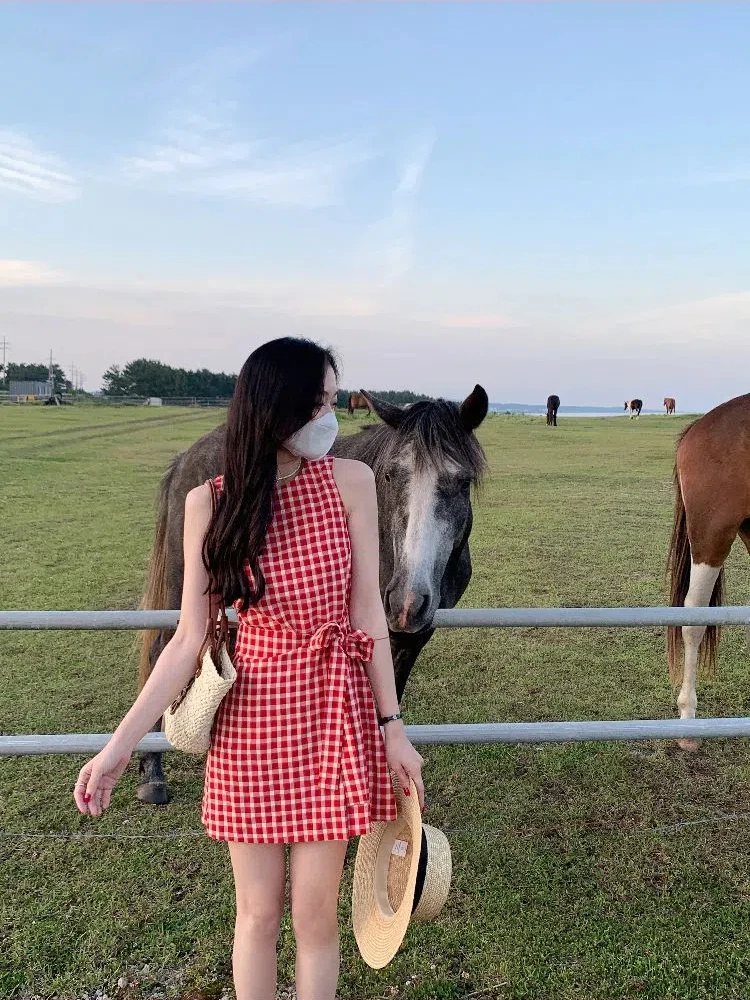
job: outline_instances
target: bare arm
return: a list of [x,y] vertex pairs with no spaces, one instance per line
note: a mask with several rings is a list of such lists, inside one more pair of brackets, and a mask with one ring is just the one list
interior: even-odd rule
[[[361,629],[375,638],[373,660],[365,666],[379,716],[388,716],[399,712],[393,663],[388,635],[388,628],[379,589],[379,542],[377,498],[373,471],[361,462],[335,459],[336,479],[347,510],[352,556],[350,619],[353,627]],[[403,787],[408,791],[409,776],[414,780],[422,807],[424,807],[424,792],[421,774],[423,759],[414,748],[406,735],[403,720],[393,720],[384,726],[387,757]]]
[[[362,463],[349,462],[345,474],[344,486],[352,553],[352,567],[350,617],[353,626],[366,632],[376,640],[372,662],[366,667],[379,715],[384,716],[398,713],[399,707],[396,690],[393,664],[388,636],[388,627],[379,590],[379,557],[378,512],[374,476],[371,469]],[[388,728],[403,728],[402,719],[388,724]]]
[[205,592],[208,582],[208,576],[202,561],[201,550],[211,515],[210,487],[204,484],[192,490],[186,495],[183,540],[184,572],[180,619],[175,633],[161,653],[138,697],[115,731],[110,742],[124,753],[130,752],[161,717],[186,684],[195,671],[197,657],[205,632],[207,616],[208,597]]

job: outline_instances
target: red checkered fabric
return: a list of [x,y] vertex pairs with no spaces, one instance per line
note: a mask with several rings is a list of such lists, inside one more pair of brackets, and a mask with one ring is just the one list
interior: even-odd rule
[[[241,615],[234,657],[238,677],[218,709],[206,764],[201,819],[209,838],[228,841],[270,843],[348,839],[369,832],[371,821],[396,819],[397,811],[374,699],[364,665],[372,658],[373,638],[350,626],[351,549],[346,514],[333,474],[333,458],[305,462],[296,477],[277,486],[274,498],[274,514],[260,562],[266,582],[265,598]],[[213,480],[221,490],[224,477]]]

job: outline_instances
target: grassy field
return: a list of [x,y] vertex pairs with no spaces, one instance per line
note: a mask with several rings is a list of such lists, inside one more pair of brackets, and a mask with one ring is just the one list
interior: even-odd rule
[[[347,866],[342,898],[342,998],[576,1000],[735,998],[750,995],[750,752],[741,741],[714,741],[685,756],[672,743],[423,748],[430,821],[447,831],[452,844],[455,882],[438,922],[411,926],[402,949],[387,969],[375,973],[360,960],[349,924],[351,866]],[[173,754],[166,761],[175,801],[159,810],[136,801],[134,764],[124,777],[104,818],[79,817],[70,792],[84,756],[0,759],[0,997],[80,997],[101,988],[113,1000],[230,996],[233,888],[226,846],[205,839],[198,819],[203,763]],[[556,431],[539,418],[489,417],[480,432],[492,473],[475,503],[474,576],[463,606],[647,605],[664,603],[663,566],[671,523],[673,443],[685,418],[562,419]],[[0,407],[2,609],[128,609],[138,604],[151,539],[156,484],[168,459],[224,417],[215,412]],[[653,629],[443,631],[435,636],[413,671],[402,707],[410,723],[652,718],[676,714],[664,664],[662,632]],[[135,695],[135,633],[0,632],[1,733],[107,732],[116,726]],[[699,688],[700,715],[750,715],[750,665],[739,629],[723,635],[718,679]],[[748,603],[750,566],[738,549],[729,562],[729,601]],[[293,944],[287,917],[280,947],[280,985],[293,982]],[[345,431],[363,422],[342,417]]]

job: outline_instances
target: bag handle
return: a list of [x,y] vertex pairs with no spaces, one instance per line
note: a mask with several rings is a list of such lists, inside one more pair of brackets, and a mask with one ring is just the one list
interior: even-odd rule
[[[214,582],[209,575],[208,614],[205,636],[198,657],[198,665],[200,666],[207,649],[210,649],[213,660],[217,664],[219,657],[219,650],[222,644],[227,644],[228,640],[229,623],[224,605],[223,595],[216,593],[213,586]],[[216,486],[212,478],[208,482],[211,492],[212,511],[211,519],[215,518],[217,503]]]

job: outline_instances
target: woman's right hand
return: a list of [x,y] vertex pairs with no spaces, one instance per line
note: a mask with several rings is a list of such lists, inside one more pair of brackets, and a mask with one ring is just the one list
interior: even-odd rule
[[132,750],[123,754],[122,749],[115,746],[110,742],[81,768],[74,789],[74,799],[80,813],[98,816],[109,806],[113,788],[126,769],[132,756]]

